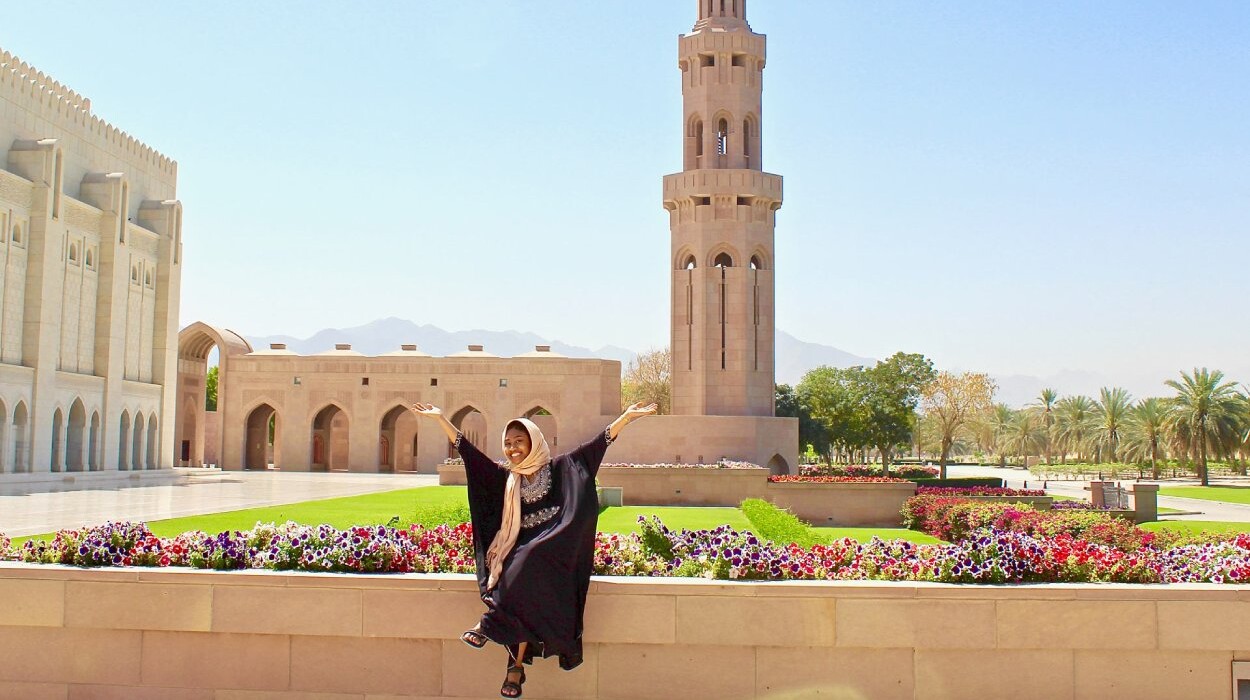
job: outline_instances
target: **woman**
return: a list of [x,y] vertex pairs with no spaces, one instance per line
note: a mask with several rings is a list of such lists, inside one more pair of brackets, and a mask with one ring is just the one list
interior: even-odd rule
[[506,462],[498,465],[474,446],[431,404],[416,403],[411,408],[416,414],[436,420],[462,456],[465,466],[479,590],[488,609],[479,623],[460,637],[466,644],[481,649],[489,640],[508,647],[509,663],[501,694],[504,698],[520,698],[525,677],[523,664],[532,663],[533,657],[558,655],[561,668],[571,670],[582,662],[582,619],[592,565],[598,510],[595,477],[606,450],[628,423],[656,412],[656,404],[635,403],[598,435],[572,452],[552,459],[545,437],[534,423],[521,417],[508,423],[502,436]]

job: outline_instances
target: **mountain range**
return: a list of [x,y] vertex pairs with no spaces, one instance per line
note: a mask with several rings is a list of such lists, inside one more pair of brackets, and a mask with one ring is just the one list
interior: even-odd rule
[[[304,339],[281,335],[247,338],[254,348],[266,348],[272,343],[285,343],[288,349],[301,354],[312,354],[332,349],[338,343],[350,343],[353,349],[366,355],[376,355],[397,350],[403,344],[415,343],[421,351],[434,356],[446,356],[466,349],[469,344],[483,345],[486,352],[503,357],[511,357],[532,351],[536,345],[550,345],[552,351],[571,357],[619,360],[625,368],[639,353],[632,349],[609,345],[593,349],[543,337],[531,332],[486,330],[448,331],[429,324],[421,325],[408,320],[391,317],[377,320],[358,327],[338,329],[324,329]],[[776,379],[777,383],[796,384],[808,370],[821,366],[844,367],[875,364],[875,358],[863,357],[831,346],[803,341],[779,329],[776,335]],[[999,388],[995,399],[1012,406],[1022,406],[1033,401],[1043,387],[1055,388],[1061,395],[1071,393],[1096,394],[1098,387],[1107,384],[1105,378],[1090,372],[1066,371],[1052,376],[1007,375],[994,377]]]

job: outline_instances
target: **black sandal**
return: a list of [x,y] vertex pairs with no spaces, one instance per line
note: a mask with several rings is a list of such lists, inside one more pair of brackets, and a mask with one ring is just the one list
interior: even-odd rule
[[[526,679],[525,669],[519,662],[517,665],[508,667],[505,680],[501,687],[500,692],[501,697],[510,699],[521,698],[523,692],[522,687]],[[509,675],[519,671],[519,679],[515,682],[507,679]]]
[[477,626],[464,632],[460,638],[464,643],[474,648],[481,649],[487,644],[488,639]]

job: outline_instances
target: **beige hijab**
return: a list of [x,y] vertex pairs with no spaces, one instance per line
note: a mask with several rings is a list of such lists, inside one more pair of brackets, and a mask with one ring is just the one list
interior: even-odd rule
[[[507,465],[510,472],[505,488],[501,526],[487,551],[485,559],[489,572],[487,590],[493,589],[497,583],[502,571],[503,562],[514,547],[521,529],[521,497],[522,477],[532,475],[550,462],[550,449],[541,431],[536,424],[527,419],[521,418],[509,422],[509,427],[514,423],[522,425],[528,432],[531,443],[531,451],[520,465]],[[506,440],[507,426],[501,441]]]

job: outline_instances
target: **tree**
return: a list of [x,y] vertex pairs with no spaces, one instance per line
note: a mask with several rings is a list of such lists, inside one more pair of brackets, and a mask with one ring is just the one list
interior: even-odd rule
[[1104,387],[1100,391],[1100,398],[1095,404],[1095,428],[1092,437],[1092,445],[1097,451],[1097,461],[1102,462],[1104,454],[1109,457],[1109,461],[1116,462],[1118,449],[1133,404],[1130,394],[1125,390],[1118,387],[1110,389]]
[[941,372],[923,389],[920,405],[924,414],[933,417],[940,433],[941,452],[939,461],[940,477],[945,479],[947,461],[957,433],[974,417],[990,407],[996,388],[995,383],[984,373],[965,373],[957,375],[947,372]]
[[821,366],[807,372],[796,389],[800,403],[808,408],[811,417],[822,425],[832,446],[850,453],[868,444],[863,405],[866,384],[864,367],[837,368]]
[[1178,393],[1171,401],[1174,408],[1173,423],[1189,434],[1191,443],[1197,447],[1199,476],[1202,486],[1209,486],[1207,463],[1208,447],[1210,440],[1218,440],[1220,435],[1238,415],[1241,401],[1232,382],[1226,382],[1221,371],[1195,368],[1191,374],[1181,373],[1181,380],[1168,380],[1164,383]]
[[658,350],[652,350],[642,353],[630,362],[622,380],[622,401],[623,407],[639,402],[655,403],[658,407],[657,414],[669,414],[671,410],[672,383],[671,378],[671,353],[668,347]]
[[1019,456],[1021,467],[1027,467],[1027,457],[1038,452],[1042,444],[1042,428],[1037,414],[1029,411],[1016,411],[1011,417],[1008,424],[1005,428],[1001,443],[1002,452]]
[[219,367],[217,366],[209,367],[206,377],[206,405],[205,407],[207,411],[217,411]]
[[932,362],[920,354],[898,352],[863,373],[863,379],[867,380],[863,388],[862,400],[864,440],[876,448],[882,460],[883,474],[888,475],[894,448],[909,443],[915,427],[915,413],[922,391],[936,376]]
[[828,434],[823,425],[811,415],[810,409],[800,398],[796,389],[786,384],[776,385],[776,398],[775,415],[781,417],[793,417],[799,419],[799,440],[800,452],[804,452],[805,446],[810,445],[817,454],[827,456],[831,445]]
[[1166,444],[1171,420],[1170,414],[1171,406],[1166,400],[1155,397],[1143,399],[1135,406],[1130,413],[1126,428],[1125,453],[1137,459],[1149,459],[1154,480],[1160,479],[1160,471],[1158,461],[1160,453]]
[[1057,445],[1063,450],[1061,460],[1066,463],[1067,454],[1075,452],[1078,461],[1083,460],[1090,437],[1095,429],[1094,401],[1084,396],[1070,396],[1062,399],[1056,404],[1055,415],[1055,436]]
[[1018,412],[1002,403],[996,403],[987,411],[977,416],[970,422],[969,427],[973,434],[979,447],[984,453],[997,455],[1000,468],[1005,467],[1008,453],[1003,447],[1004,441]]
[[1054,438],[1054,428],[1056,420],[1055,411],[1058,394],[1054,389],[1044,388],[1040,393],[1036,402],[1029,407],[1034,411],[1038,417],[1042,434],[1041,439],[1044,458],[1047,464],[1053,464],[1052,446]]

